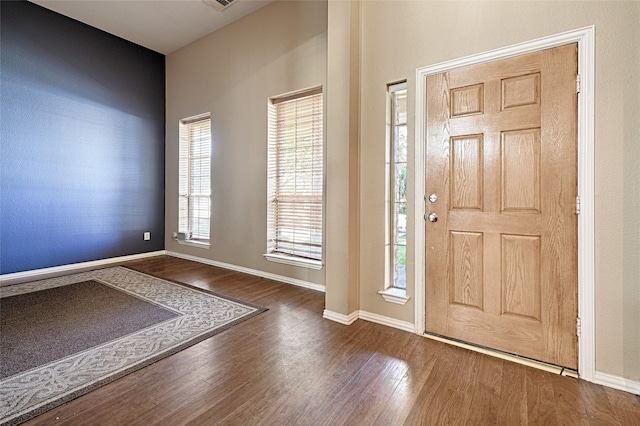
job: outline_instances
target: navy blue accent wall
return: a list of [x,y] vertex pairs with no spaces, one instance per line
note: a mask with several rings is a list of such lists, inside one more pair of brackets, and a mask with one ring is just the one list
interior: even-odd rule
[[[4,274],[160,250],[164,249],[165,56],[157,53],[28,2],[1,1],[0,58],[0,273]],[[143,241],[143,232],[151,232],[151,241]]]

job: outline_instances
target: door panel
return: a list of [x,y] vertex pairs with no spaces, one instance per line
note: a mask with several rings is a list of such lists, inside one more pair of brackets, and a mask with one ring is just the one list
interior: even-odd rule
[[468,67],[428,77],[426,118],[427,194],[437,194],[437,202],[429,205],[429,213],[436,213],[439,219],[426,225],[426,331],[572,368],[577,368],[577,342],[575,323],[577,315],[577,220],[575,214],[575,199],[577,192],[577,97],[575,89],[577,66],[577,46],[573,44],[485,64]]

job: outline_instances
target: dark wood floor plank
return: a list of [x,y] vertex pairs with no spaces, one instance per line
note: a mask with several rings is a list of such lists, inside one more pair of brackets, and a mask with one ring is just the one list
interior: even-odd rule
[[[318,412],[314,407],[315,402],[323,399],[316,396],[322,392],[331,392],[323,384],[324,376],[335,376],[341,363],[326,363],[333,355],[334,351],[342,349],[344,353],[356,351],[358,347],[357,339],[348,339],[344,344],[340,344],[346,333],[346,327],[337,325],[326,331],[327,340],[321,345],[313,344],[310,351],[301,349],[298,357],[301,362],[296,362],[296,367],[289,370],[289,376],[283,386],[288,389],[286,397],[273,400],[271,404],[267,404],[261,408],[261,416],[266,419],[274,418],[286,423],[295,424]],[[335,346],[330,343],[335,341]],[[254,400],[248,403],[253,404]]]
[[126,263],[138,270],[267,307],[267,311],[208,339],[37,417],[25,425],[205,425],[216,424],[239,425],[525,425],[578,425],[583,424],[640,425],[640,397],[583,381],[559,376],[452,346],[409,333],[361,320],[347,326],[323,319],[324,293],[169,256],[160,256]]
[[430,376],[436,362],[438,360],[440,351],[448,345],[442,343],[428,340],[425,342],[423,338],[416,339],[411,338],[411,346],[402,351],[401,357],[403,361],[407,363],[408,367],[407,372],[399,383],[381,411],[373,424],[382,426],[389,425],[404,424],[415,405],[422,405],[419,399],[421,392]]
[[441,418],[444,424],[464,424],[465,420],[468,416],[472,399],[470,397],[473,386],[479,372],[479,366],[484,355],[471,351],[464,350],[462,355],[459,360],[455,371],[452,375],[450,385],[453,391],[448,399],[444,404],[442,411]]
[[[456,397],[458,382],[458,377],[463,359],[469,355],[466,350],[453,346],[443,345],[437,355],[437,358],[429,375],[418,395],[409,415],[405,420],[405,424],[415,424],[428,425],[447,424],[452,420],[447,418],[448,412],[448,403],[451,399]],[[458,423],[462,424],[462,414]]]
[[368,325],[357,322],[350,327],[335,324],[333,328],[336,333],[328,339],[328,344],[318,351],[318,358],[312,358],[313,362],[303,364],[302,375],[290,381],[295,383],[295,397],[287,402],[279,401],[274,401],[277,409],[290,413],[290,422],[294,424],[312,418],[322,418],[325,414],[328,406],[335,396],[344,389],[353,378],[371,358],[373,354],[367,347],[380,336],[380,329],[375,330],[370,333],[361,332]]
[[527,420],[530,425],[536,424],[553,426],[558,424],[558,414],[556,410],[558,407],[552,382],[552,378],[558,378],[566,380],[573,380],[567,377],[554,377],[543,371],[532,368],[527,368],[526,373]]
[[640,411],[638,407],[640,404],[640,396],[625,392],[621,392],[610,388],[603,387],[599,387],[607,396],[607,398],[613,408],[613,409],[621,425],[640,425]]
[[573,378],[555,375],[550,375],[549,379],[551,382],[553,390],[554,402],[556,406],[556,413],[557,423],[561,425],[567,424],[586,425],[590,425],[590,418],[585,407],[584,395],[581,391],[580,385],[581,381]]
[[501,394],[503,381],[504,363],[508,361],[486,355],[480,358],[475,379],[473,381],[473,387],[470,391],[469,398],[471,400],[465,424],[470,425],[492,425],[497,424],[498,408],[498,398]]
[[381,340],[377,340],[373,346],[368,348],[373,354],[357,373],[353,376],[353,380],[339,392],[335,395],[332,401],[325,405],[323,419],[325,424],[331,425],[338,424],[356,424],[360,421],[364,424],[371,424],[378,417],[380,410],[384,408],[388,399],[406,375],[408,370],[408,364],[401,359],[387,354],[399,351],[395,346],[404,347],[411,336],[397,330],[393,330],[389,334],[385,333]]
[[528,413],[526,389],[526,372],[529,367],[525,367],[511,362],[505,362],[503,366],[502,382],[501,391],[498,400],[497,424],[506,425],[528,425]]
[[[586,424],[593,425],[605,425],[616,426],[620,424],[615,412],[606,395],[604,386],[600,386],[584,381],[572,379],[576,381],[572,385],[576,384],[573,398],[577,398],[571,410],[571,414],[577,411],[583,412],[586,419]],[[564,404],[571,404],[571,401],[565,399]],[[563,405],[559,403],[558,410],[562,409]]]

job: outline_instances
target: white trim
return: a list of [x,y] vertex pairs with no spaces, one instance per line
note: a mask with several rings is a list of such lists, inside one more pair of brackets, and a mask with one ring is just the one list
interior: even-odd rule
[[358,315],[359,319],[368,321],[394,328],[412,333],[414,333],[415,328],[414,324],[409,322],[403,321],[388,317],[365,311],[358,311]]
[[640,381],[636,381],[613,375],[606,373],[596,371],[594,375],[594,382],[605,386],[639,395],[640,395]]
[[323,285],[310,282],[293,278],[270,273],[240,266],[212,260],[190,255],[169,251],[165,253],[170,256],[184,259],[222,268],[244,273],[293,285],[321,292],[325,292],[325,286]]
[[389,94],[390,93],[394,93],[394,92],[407,89],[407,82],[406,80],[395,83],[392,83],[387,85]]
[[594,104],[595,94],[595,26],[590,26],[582,30],[578,39],[578,71],[580,75],[580,93],[578,97],[578,191],[581,205],[578,220],[578,314],[581,319],[581,334],[578,339],[579,344],[578,351],[579,369],[580,377],[588,381],[594,381],[595,365],[595,207],[595,191],[594,178],[595,162],[594,158],[595,146],[595,132],[594,128],[595,120]]
[[407,322],[365,311],[359,310],[353,312],[348,315],[340,314],[326,309],[323,313],[323,318],[346,325],[350,325],[359,319],[375,323],[413,333],[415,328],[413,323]]
[[203,249],[209,249],[210,247],[210,243],[208,242],[204,242],[196,240],[180,240],[176,238],[177,239],[174,239],[178,244],[183,245],[190,246]]
[[418,68],[416,72],[415,91],[416,89],[415,111],[414,162],[414,238],[413,263],[415,268],[414,275],[414,316],[415,334],[422,334],[426,331],[425,322],[426,313],[425,296],[426,289],[425,280],[425,271],[426,267],[425,256],[425,228],[426,207],[425,168],[426,164],[425,151],[425,132],[424,119],[426,112],[426,78],[429,68]]
[[292,256],[283,255],[283,254],[267,253],[263,255],[267,261],[285,264],[292,266],[302,267],[317,270],[321,270],[323,266],[322,262],[317,260],[308,259]]
[[347,315],[342,314],[331,311],[325,309],[323,313],[323,318],[328,319],[341,324],[346,325],[350,325],[358,319],[358,311],[352,312],[351,314]]
[[388,302],[397,304],[404,305],[410,300],[410,297],[406,295],[406,291],[407,290],[393,287],[390,287],[386,289],[377,292],[383,297],[384,300]]
[[583,28],[479,54],[416,69],[415,164],[415,247],[414,254],[415,276],[414,309],[416,334],[423,334],[425,330],[425,245],[424,198],[425,194],[424,119],[426,108],[426,77],[454,69],[498,60],[572,43],[578,43],[578,70],[581,80],[581,87],[578,99],[578,194],[581,200],[581,212],[578,218],[578,314],[581,319],[581,334],[578,339],[579,347],[579,369],[580,377],[589,381],[594,381],[595,365],[595,317],[594,228],[594,122],[595,26],[588,26]]
[[22,282],[43,279],[64,274],[71,272],[78,272],[82,270],[94,269],[112,264],[158,256],[167,254],[165,250],[138,254],[85,262],[46,268],[28,271],[0,275],[0,286],[15,284]]

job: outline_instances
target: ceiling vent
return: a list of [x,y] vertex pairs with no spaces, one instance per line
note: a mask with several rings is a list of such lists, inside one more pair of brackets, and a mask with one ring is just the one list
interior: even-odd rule
[[203,0],[204,3],[208,5],[221,12],[232,4],[238,0]]

